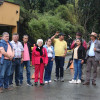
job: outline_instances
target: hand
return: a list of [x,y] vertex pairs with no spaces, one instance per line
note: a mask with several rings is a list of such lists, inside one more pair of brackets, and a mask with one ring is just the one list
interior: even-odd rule
[[23,62],[23,58],[21,58],[21,65]]
[[59,35],[59,31],[58,30],[55,34],[57,37]]
[[53,58],[50,60],[53,61],[55,59]]
[[96,48],[94,48],[94,51],[96,51]]
[[47,66],[47,64],[44,65]]
[[13,57],[11,56],[9,57],[10,61],[12,61]]
[[82,65],[84,62],[84,60],[82,60],[81,63]]
[[62,56],[65,57],[67,55],[65,54]]
[[74,61],[72,60],[69,62],[72,63]]
[[5,54],[5,51],[3,47],[1,47],[0,50],[1,54]]
[[76,41],[74,41],[74,44],[76,44]]
[[88,48],[91,46],[88,44],[87,47]]

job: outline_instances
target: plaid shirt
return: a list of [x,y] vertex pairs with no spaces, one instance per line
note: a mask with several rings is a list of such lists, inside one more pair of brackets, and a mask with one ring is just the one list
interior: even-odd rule
[[21,58],[21,52],[25,50],[24,49],[21,43],[21,42],[18,41],[16,44],[12,39],[11,43],[13,47],[15,54],[14,58]]

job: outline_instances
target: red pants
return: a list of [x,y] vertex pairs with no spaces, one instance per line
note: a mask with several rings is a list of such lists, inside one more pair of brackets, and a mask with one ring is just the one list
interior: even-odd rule
[[35,65],[35,78],[34,82],[38,82],[38,77],[40,72],[40,83],[43,83],[43,79],[44,67],[44,63],[39,64]]

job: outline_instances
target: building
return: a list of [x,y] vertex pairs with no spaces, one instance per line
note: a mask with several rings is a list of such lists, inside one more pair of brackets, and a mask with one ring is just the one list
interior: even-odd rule
[[3,0],[0,0],[0,26],[8,26],[12,27],[12,33],[17,33],[18,27],[19,18],[20,14],[20,6],[17,4]]

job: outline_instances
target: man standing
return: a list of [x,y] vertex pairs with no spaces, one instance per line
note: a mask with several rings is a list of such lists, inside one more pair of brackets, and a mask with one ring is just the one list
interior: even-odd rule
[[81,38],[83,37],[82,36],[82,34],[80,33],[76,33],[76,38],[72,43],[71,45],[71,49],[75,48],[76,46],[76,39],[80,39],[82,39],[82,41],[82,44],[86,51],[87,49],[87,44],[85,40]]
[[23,70],[24,66],[26,66],[27,76],[27,85],[32,86],[32,83],[29,81],[31,80],[30,75],[31,75],[30,70],[30,62],[31,56],[30,58],[31,54],[31,45],[28,41],[28,35],[24,35],[23,37],[23,41],[22,44],[24,48],[23,57],[23,63],[21,64],[20,75],[20,83],[22,86],[23,82]]
[[[60,81],[63,82],[64,82],[63,75],[64,77],[64,67],[63,69],[64,65],[64,62],[67,51],[67,44],[65,40],[64,42],[64,34],[62,33],[56,32],[56,33],[52,38],[51,36],[51,40],[53,40],[54,44],[55,55],[56,69],[56,79],[53,81],[58,81],[60,77]],[[54,38],[57,36],[59,35],[59,38],[57,39]]]
[[15,70],[15,80],[16,86],[19,86],[20,85],[19,82],[20,70],[21,64],[23,61],[23,52],[24,50],[22,45],[21,42],[18,41],[19,37],[20,36],[16,33],[14,33],[13,36],[13,40],[11,42],[12,45],[14,50],[15,54],[12,65],[11,73],[9,83],[11,86],[13,83],[13,75]]
[[9,78],[11,70],[12,62],[12,60],[14,56],[14,51],[10,42],[9,41],[9,33],[5,32],[2,34],[2,39],[0,41],[0,93],[4,92],[3,91],[3,87],[4,88],[8,90],[11,90],[11,88],[9,88]]
[[97,39],[97,34],[94,32],[92,32],[90,36],[91,40],[89,43],[88,47],[87,56],[86,54],[87,62],[86,76],[86,80],[84,84],[82,85],[89,85],[90,83],[91,69],[93,65],[93,76],[92,85],[96,85],[97,70],[97,66],[98,66],[100,59],[100,41],[98,40]]

